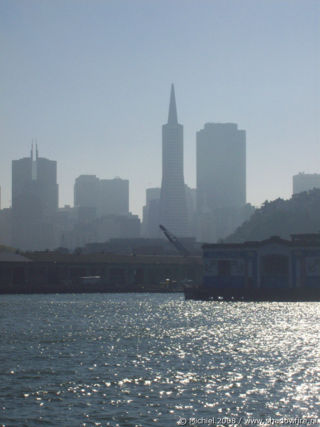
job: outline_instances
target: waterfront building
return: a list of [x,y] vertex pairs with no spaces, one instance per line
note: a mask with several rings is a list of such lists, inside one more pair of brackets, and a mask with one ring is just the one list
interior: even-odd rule
[[253,299],[266,299],[275,300],[279,299],[290,300],[319,299],[320,293],[320,234],[297,234],[291,235],[291,240],[281,239],[278,235],[262,241],[253,241],[241,243],[221,244],[208,244],[203,246],[204,273],[201,288],[202,296],[216,298],[220,296]]
[[162,179],[160,199],[160,222],[174,234],[180,237],[188,236],[188,220],[183,167],[183,126],[178,123],[174,87],[172,84],[171,90],[168,120],[167,124],[162,126]]
[[315,173],[311,174],[300,173],[298,174],[293,176],[293,194],[296,194],[304,191],[308,191],[313,189],[314,188],[320,188],[320,174]]
[[190,268],[190,259],[186,259],[180,256],[167,256],[141,255],[105,253],[83,253],[80,249],[72,254],[62,250],[51,252],[40,252],[28,253],[26,257],[12,253],[0,252],[0,294],[9,293],[49,293],[118,292],[145,292],[182,291],[182,283],[187,277],[198,284],[201,276],[202,268],[200,257],[192,257],[192,268]]

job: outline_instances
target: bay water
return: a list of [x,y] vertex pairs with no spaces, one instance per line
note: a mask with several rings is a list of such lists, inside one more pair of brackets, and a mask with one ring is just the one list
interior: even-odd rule
[[182,294],[68,294],[62,295],[0,295],[0,425],[9,426],[109,426],[242,425],[269,425],[287,422],[320,425],[320,303],[207,302],[185,301]]

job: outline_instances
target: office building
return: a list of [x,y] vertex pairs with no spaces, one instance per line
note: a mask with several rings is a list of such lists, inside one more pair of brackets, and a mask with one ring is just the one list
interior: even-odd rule
[[34,250],[51,248],[54,244],[53,216],[57,213],[58,207],[57,162],[39,157],[37,147],[35,159],[32,146],[30,157],[12,161],[12,245],[20,249],[30,249]]
[[150,188],[146,190],[146,204],[143,208],[143,214],[142,233],[143,237],[151,238],[155,238],[160,236],[159,222],[160,224],[159,213],[160,200],[161,188]]
[[129,215],[129,181],[124,179],[118,178],[112,179],[104,179],[100,180],[99,196],[98,213],[99,216],[112,215]]
[[187,207],[188,221],[188,226],[189,236],[195,237],[196,235],[196,218],[197,220],[196,197],[197,193],[195,188],[191,188],[187,185],[185,185],[186,203]]
[[243,220],[244,207],[246,203],[246,135],[244,130],[239,130],[236,124],[230,123],[206,123],[203,129],[197,132],[197,216],[198,226],[197,236],[200,241],[212,242],[225,237],[233,231]]
[[100,180],[94,175],[81,175],[76,178],[74,186],[74,207],[88,207],[97,208],[99,192],[99,186]]
[[197,210],[201,212],[207,208],[211,210],[218,208],[233,207],[238,207],[246,204],[246,136],[244,130],[238,130],[237,124],[229,123],[222,124],[210,123],[206,123],[203,129],[197,132]]
[[300,173],[298,174],[293,176],[293,194],[296,194],[305,191],[311,190],[314,188],[320,188],[320,174],[315,174],[317,173],[311,174]]
[[94,175],[82,175],[75,179],[74,190],[74,206],[77,210],[78,219],[81,223],[94,220],[97,216],[98,207],[99,201],[99,196],[100,180]]
[[100,179],[93,175],[81,175],[76,179],[74,187],[74,206],[78,209],[79,222],[85,222],[108,215],[129,215],[129,181],[120,178],[108,179]]

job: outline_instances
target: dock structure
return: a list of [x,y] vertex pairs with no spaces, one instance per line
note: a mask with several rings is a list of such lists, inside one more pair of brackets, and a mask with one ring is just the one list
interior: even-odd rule
[[203,245],[203,252],[204,272],[201,284],[197,287],[191,287],[185,290],[186,299],[209,299],[262,300],[275,301],[320,300],[320,234],[296,234],[291,236],[291,240],[287,240],[274,236],[262,241],[225,244],[224,243]]
[[192,263],[179,256],[172,256],[134,255],[130,256],[111,254],[65,254],[47,251],[49,252],[32,252],[21,255],[0,253],[0,293],[68,293],[105,292],[183,292],[183,284],[186,279],[195,282],[200,282],[202,275],[202,257],[192,257]]

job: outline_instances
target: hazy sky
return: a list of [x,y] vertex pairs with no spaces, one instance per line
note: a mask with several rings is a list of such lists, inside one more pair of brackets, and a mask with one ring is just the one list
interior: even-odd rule
[[292,190],[292,175],[299,172],[320,173],[320,0],[0,0],[0,136],[1,140],[0,175],[3,208],[11,205],[11,161],[28,155],[32,139],[37,138],[41,156],[58,161],[58,181],[60,188],[60,205],[73,204],[73,186],[75,178],[81,174],[94,174],[101,178],[123,177],[130,180],[130,210],[140,215],[145,198],[145,188],[161,184],[161,125],[167,121],[170,84],[175,83],[179,123],[184,124],[185,180],[188,185],[195,187],[195,133],[207,122],[234,122],[247,131],[247,200],[254,204],[280,197],[289,198]]

